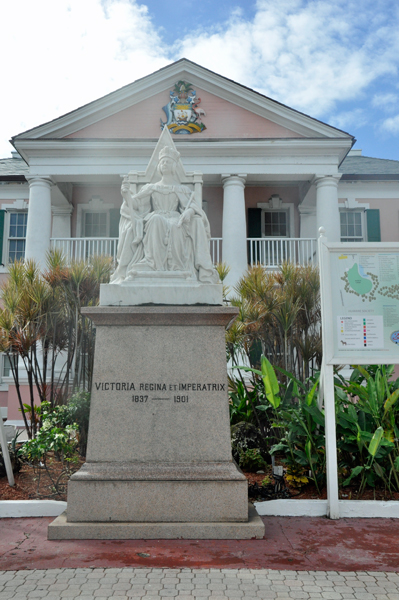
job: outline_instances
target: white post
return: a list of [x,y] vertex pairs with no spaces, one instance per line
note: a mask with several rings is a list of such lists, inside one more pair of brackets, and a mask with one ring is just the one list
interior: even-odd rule
[[0,445],[2,452],[4,462],[7,476],[9,485],[12,487],[15,483],[14,478],[11,462],[9,454],[8,446],[6,438],[5,429],[3,423],[3,419],[0,413]]
[[327,491],[327,516],[331,519],[340,519],[338,486],[338,470],[337,457],[336,434],[335,405],[334,380],[333,365],[324,365],[323,370],[325,425],[326,459]]
[[25,259],[35,259],[41,268],[45,266],[46,254],[50,247],[51,227],[51,189],[52,183],[50,179],[45,177],[28,177],[29,185],[29,202],[26,239]]
[[316,187],[317,224],[317,229],[324,227],[326,232],[326,236],[330,242],[340,242],[340,222],[338,202],[338,183],[341,176],[327,176],[315,179]]
[[224,192],[223,210],[222,255],[223,261],[231,268],[225,282],[229,286],[234,286],[243,275],[248,267],[247,255],[246,226],[245,199],[244,192],[246,175],[223,175],[222,177]]
[[338,484],[338,469],[337,458],[334,381],[333,365],[327,364],[327,357],[332,350],[327,345],[332,343],[332,336],[328,335],[330,325],[326,321],[326,317],[327,313],[326,306],[328,299],[331,295],[331,278],[329,264],[328,252],[324,242],[326,243],[325,230],[322,226],[319,231],[320,235],[318,242],[320,278],[321,309],[323,340],[323,359],[321,371],[321,381],[320,392],[324,397],[325,425],[326,463],[327,487],[327,516],[331,519],[340,519]]

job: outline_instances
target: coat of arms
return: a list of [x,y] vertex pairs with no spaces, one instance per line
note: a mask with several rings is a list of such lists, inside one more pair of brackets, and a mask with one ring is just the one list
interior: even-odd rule
[[170,101],[163,109],[167,118],[166,122],[161,121],[161,129],[167,126],[170,131],[175,134],[190,134],[203,131],[206,127],[202,121],[202,116],[206,114],[204,110],[198,107],[202,99],[196,97],[196,92],[190,83],[180,80],[175,84],[174,88],[170,93]]

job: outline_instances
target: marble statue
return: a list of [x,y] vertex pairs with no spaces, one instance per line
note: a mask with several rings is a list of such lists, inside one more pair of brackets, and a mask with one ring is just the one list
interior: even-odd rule
[[128,178],[124,178],[121,190],[124,201],[122,205],[119,229],[118,266],[110,281],[115,284],[132,281],[137,277],[144,274],[151,274],[155,279],[165,273],[174,274],[189,280],[207,284],[218,283],[219,277],[213,266],[209,249],[210,229],[207,216],[194,199],[194,193],[179,181],[176,172],[180,154],[174,147],[166,146],[159,151],[158,172],[161,177],[160,181],[144,185],[138,193],[132,195]]

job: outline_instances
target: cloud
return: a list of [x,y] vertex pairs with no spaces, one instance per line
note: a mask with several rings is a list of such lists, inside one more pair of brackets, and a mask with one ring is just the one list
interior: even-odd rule
[[358,108],[353,110],[339,113],[333,116],[328,120],[329,124],[342,130],[349,131],[347,130],[356,127],[361,128],[369,122],[369,116],[365,110],[360,108]]
[[182,41],[181,53],[205,66],[254,88],[271,97],[314,116],[321,116],[332,110],[340,102],[356,98],[374,81],[383,75],[396,73],[399,61],[399,38],[397,34],[399,23],[399,13],[394,2],[363,0],[360,7],[358,2],[353,0],[337,0],[333,3],[322,0],[281,0],[277,3],[270,0],[258,0],[255,18],[250,23],[235,15],[226,26],[210,34],[204,32],[194,33]]
[[[349,106],[364,97],[371,112],[370,89],[382,80],[386,85],[374,95],[372,102],[388,108],[398,89],[393,90],[399,68],[399,6],[395,0],[341,0],[257,0],[254,16],[250,18],[233,3],[228,21],[193,31],[179,42],[166,45],[143,0],[19,0],[1,3],[0,18],[3,25],[0,47],[2,58],[2,79],[4,92],[0,100],[0,157],[9,154],[10,147],[6,141],[13,135],[59,116],[154,71],[183,56],[303,112],[352,130],[354,124],[366,119],[366,113]],[[173,13],[176,31],[187,27],[186,16]],[[346,111],[339,113],[344,102]]]
[[8,154],[12,148],[6,142],[11,136],[57,117],[166,65],[170,60],[167,49],[150,19],[147,8],[126,0],[20,0],[1,4],[0,19],[3,25],[0,41],[0,51],[2,58],[2,72],[3,92],[0,102],[0,157]]
[[384,121],[381,126],[381,129],[386,133],[394,135],[399,134],[399,114],[394,117],[389,118]]
[[372,106],[379,109],[382,109],[388,112],[392,111],[396,109],[399,101],[399,96],[396,94],[387,92],[389,93],[383,93],[375,94],[372,100]]

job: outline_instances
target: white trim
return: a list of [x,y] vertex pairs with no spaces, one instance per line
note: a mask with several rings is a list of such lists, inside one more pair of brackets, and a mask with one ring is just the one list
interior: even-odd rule
[[109,209],[115,208],[113,204],[104,203],[104,202],[100,196],[92,196],[89,202],[85,204],[77,204],[77,209],[76,237],[81,238],[86,237],[83,230],[84,228],[84,214],[88,212],[95,212],[99,213],[102,212],[107,214],[107,229],[105,237],[109,237],[110,217]]
[[[262,237],[270,237],[265,235],[264,228],[264,212],[280,212],[285,211],[288,215],[287,238],[291,238],[295,237],[294,209],[295,204],[291,203],[284,203],[281,198],[278,194],[273,194],[267,203],[262,202],[256,204],[258,208],[262,209],[261,220],[262,233]],[[270,239],[274,239],[272,236]]]
[[57,517],[67,509],[67,503],[63,501],[47,500],[2,500],[0,503],[0,518],[12,518],[35,517]]
[[[345,205],[351,204],[347,201],[344,206],[340,202],[339,207],[339,213],[347,213],[345,214],[352,213],[360,213],[361,217],[361,230],[362,236],[353,236],[354,237],[362,237],[362,242],[367,242],[367,224],[366,211],[369,207],[369,204],[365,205],[359,204],[355,206],[346,207]],[[340,242],[343,237],[346,238],[342,234],[341,227],[341,216],[340,219]],[[350,241],[345,241],[344,243],[350,243]],[[345,236],[350,239],[351,236]]]
[[[303,516],[308,517],[327,516],[327,500],[281,499],[254,503],[254,505],[257,511],[260,516]],[[399,503],[395,501],[359,500],[338,500],[340,518],[399,518]]]

